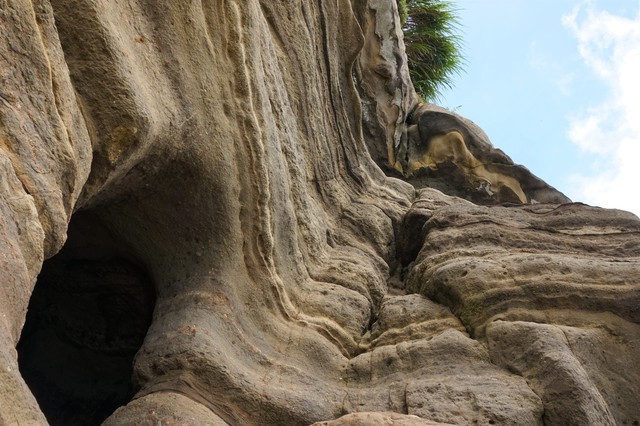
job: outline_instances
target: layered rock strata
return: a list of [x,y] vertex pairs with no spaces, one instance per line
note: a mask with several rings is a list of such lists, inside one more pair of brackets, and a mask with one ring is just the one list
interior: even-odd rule
[[[0,424],[131,424],[434,424],[632,424],[640,421],[638,402],[640,220],[628,213],[574,204],[500,152],[468,121],[429,105],[419,105],[408,80],[395,2],[368,0],[150,2],[145,0],[112,1],[1,0],[0,27],[7,38],[0,46],[0,355]],[[102,394],[92,397],[79,390],[96,358],[124,384],[125,397]],[[130,372],[111,367],[126,354],[134,354]],[[79,367],[60,380],[60,365]],[[113,402],[96,415],[95,400]],[[42,347],[53,348],[46,359],[38,358]]]

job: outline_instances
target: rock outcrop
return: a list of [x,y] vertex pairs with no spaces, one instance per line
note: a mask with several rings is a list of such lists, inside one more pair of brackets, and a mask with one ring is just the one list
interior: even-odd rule
[[629,213],[575,204],[494,148],[474,123],[435,106],[419,104],[408,78],[395,2],[375,0],[241,0],[182,2],[131,0],[0,0],[0,157],[0,424],[177,424],[210,425],[509,424],[530,425],[637,424],[640,420],[640,219]]

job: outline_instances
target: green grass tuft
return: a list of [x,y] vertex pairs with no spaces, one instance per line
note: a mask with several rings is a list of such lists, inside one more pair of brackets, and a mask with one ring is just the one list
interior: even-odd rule
[[403,29],[410,74],[415,88],[419,95],[425,100],[432,101],[438,99],[443,89],[453,87],[453,77],[463,71],[464,59],[461,54],[462,40],[458,33],[460,29],[456,11],[451,2],[444,0],[397,0],[398,8]]

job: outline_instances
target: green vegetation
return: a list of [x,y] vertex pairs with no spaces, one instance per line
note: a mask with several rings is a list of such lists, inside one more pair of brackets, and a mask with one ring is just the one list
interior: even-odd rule
[[444,0],[397,0],[398,8],[403,29],[409,68],[411,77],[417,92],[426,100],[435,100],[441,94],[441,90],[446,87],[450,88],[453,84],[453,76],[462,71],[464,60],[461,53],[462,40],[458,34],[459,26],[456,11],[451,2]]

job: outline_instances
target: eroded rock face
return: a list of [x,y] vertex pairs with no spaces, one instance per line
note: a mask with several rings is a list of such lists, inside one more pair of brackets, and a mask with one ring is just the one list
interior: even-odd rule
[[424,104],[415,108],[404,125],[406,132],[397,150],[403,153],[402,161],[405,179],[417,187],[429,187],[438,189],[448,194],[467,199],[479,204],[514,203],[518,204],[537,203],[569,203],[570,199],[532,174],[527,168],[516,164],[502,151],[493,147],[487,136],[475,123],[450,111],[432,104]]
[[[632,214],[575,204],[491,147],[487,137],[470,122],[429,105],[418,106],[408,82],[394,2],[364,0],[180,2],[6,0],[0,3],[0,24],[8,42],[0,45],[0,272],[4,281],[0,289],[0,424],[55,423],[87,414],[72,396],[80,391],[72,379],[62,386],[71,397],[51,409],[37,390],[60,371],[61,356],[50,357],[50,371],[30,375],[34,351],[56,334],[61,348],[73,341],[88,366],[99,356],[110,367],[108,354],[136,353],[130,381],[105,424],[354,424],[632,424],[640,421],[638,363],[640,282],[640,221]],[[386,152],[390,171],[411,183],[385,176],[373,160],[382,161]],[[45,258],[55,268],[37,278]],[[23,329],[30,299],[29,314],[39,319]],[[80,297],[74,305],[58,288]],[[151,324],[142,321],[153,308]],[[39,360],[35,372],[48,366]]]
[[383,170],[391,174],[402,173],[407,168],[404,159],[406,148],[402,143],[406,119],[418,105],[418,98],[410,80],[399,17],[395,3],[387,0],[352,1],[364,36],[364,43],[355,65],[355,73],[358,89],[361,95],[363,130],[369,154]]

